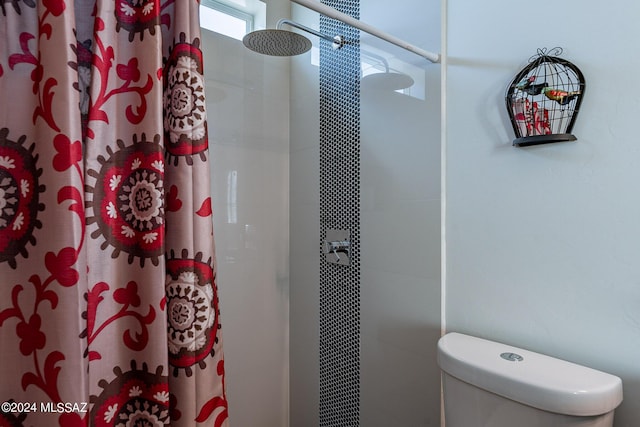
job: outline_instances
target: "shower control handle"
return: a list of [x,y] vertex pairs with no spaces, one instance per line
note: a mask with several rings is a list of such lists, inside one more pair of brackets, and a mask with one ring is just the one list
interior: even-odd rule
[[338,252],[342,252],[349,253],[350,243],[349,241],[326,241],[324,242],[325,246],[325,253],[329,253],[330,252],[334,253]]
[[350,265],[350,247],[351,249],[350,232],[347,230],[327,230],[326,238],[323,243],[323,251],[326,261],[330,263],[345,265]]

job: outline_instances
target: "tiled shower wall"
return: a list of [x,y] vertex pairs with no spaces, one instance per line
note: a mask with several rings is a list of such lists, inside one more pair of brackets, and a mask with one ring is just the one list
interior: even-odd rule
[[[411,90],[426,87],[427,100],[360,86],[357,45],[338,52],[311,53],[290,59],[266,57],[247,51],[239,41],[208,33],[204,35],[213,189],[214,214],[230,415],[233,425],[271,427],[335,425],[390,426],[437,426],[439,381],[434,352],[439,325],[439,222],[438,67],[428,67]],[[369,0],[360,3],[335,1],[334,6],[350,14],[350,7],[359,8],[363,20],[390,32],[388,17],[411,7],[417,17],[432,18],[434,7],[421,0],[399,0],[392,10],[383,0]],[[322,264],[319,245],[327,228],[351,229],[354,244],[352,267]],[[294,20],[319,30],[319,14],[294,5]],[[288,2],[271,1],[267,8],[273,22],[287,14]],[[323,24],[323,31],[338,31],[356,41],[359,34],[330,20]],[[425,20],[418,28],[436,28]]]
[[[358,43],[336,52],[323,45],[318,53],[292,59],[291,88],[291,185],[290,396],[290,426],[439,426],[439,373],[435,360],[435,349],[440,330],[440,214],[439,66],[419,64],[414,86],[404,94],[360,84],[361,49],[391,57],[403,55],[386,46],[376,48]],[[407,10],[424,20],[415,28],[427,28],[425,35],[435,29],[430,20],[438,11],[437,3],[403,0],[391,7],[383,0],[335,0],[326,3],[391,33],[389,15]],[[325,263],[320,247],[327,228],[349,229],[353,242],[351,267]],[[292,17],[299,22],[327,33],[362,41],[363,35],[345,33],[349,28],[294,5]],[[403,37],[396,27],[394,34]]]

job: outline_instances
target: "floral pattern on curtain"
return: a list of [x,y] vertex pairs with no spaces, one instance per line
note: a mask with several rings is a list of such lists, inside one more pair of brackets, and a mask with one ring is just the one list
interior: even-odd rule
[[228,419],[214,249],[204,82],[197,0],[0,0],[0,362],[0,426],[227,426]]

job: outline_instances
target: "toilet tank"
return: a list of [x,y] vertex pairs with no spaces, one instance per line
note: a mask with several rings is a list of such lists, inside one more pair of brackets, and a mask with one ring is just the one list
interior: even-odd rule
[[618,377],[590,368],[516,347],[458,333],[449,333],[438,341],[438,363],[443,372],[446,427],[465,427],[488,426],[494,427],[531,426],[579,426],[610,427],[613,421],[613,411],[622,402],[622,382]]

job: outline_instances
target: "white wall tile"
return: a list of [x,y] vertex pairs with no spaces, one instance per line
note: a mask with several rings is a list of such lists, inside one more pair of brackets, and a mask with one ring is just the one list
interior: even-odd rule
[[221,314],[223,328],[227,389],[231,424],[241,426],[281,427],[288,425],[289,337],[289,222],[288,67],[250,52],[238,41],[204,31],[204,47],[210,151],[212,163],[212,193]]

